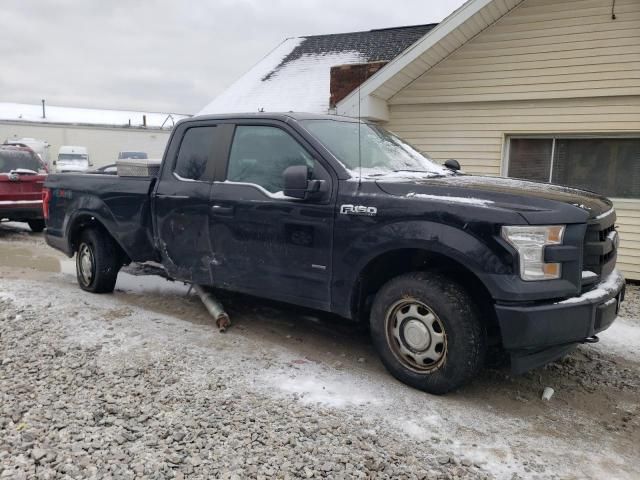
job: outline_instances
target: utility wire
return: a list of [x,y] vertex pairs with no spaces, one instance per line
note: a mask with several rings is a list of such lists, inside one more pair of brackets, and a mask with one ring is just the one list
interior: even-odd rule
[[364,76],[361,70],[361,76],[360,81],[358,87],[358,151],[359,169],[358,192],[361,188],[362,176],[362,169],[361,146],[361,97],[360,92],[361,94],[361,87],[363,80]]

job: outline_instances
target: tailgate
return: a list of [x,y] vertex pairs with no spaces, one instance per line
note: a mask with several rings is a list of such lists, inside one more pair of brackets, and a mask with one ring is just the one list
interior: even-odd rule
[[42,194],[42,188],[47,175],[37,175],[17,174],[12,175],[5,173],[0,173],[0,201],[4,202],[17,201],[32,201],[41,200]]

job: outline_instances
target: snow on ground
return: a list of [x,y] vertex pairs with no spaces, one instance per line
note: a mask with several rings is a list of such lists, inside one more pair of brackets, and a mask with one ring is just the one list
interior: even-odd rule
[[622,318],[618,318],[609,329],[599,334],[600,342],[594,346],[596,349],[603,352],[612,352],[627,360],[640,363],[640,328],[637,321]]
[[[409,475],[469,478],[485,475],[479,467],[437,463],[432,451],[420,451],[417,444],[408,449],[389,432],[383,432],[369,419],[353,413],[271,395],[268,389],[259,388],[261,369],[250,368],[258,362],[278,362],[284,350],[271,348],[237,333],[222,336],[208,325],[194,325],[172,316],[148,312],[105,295],[87,297],[69,282],[61,281],[54,302],[37,294],[43,286],[41,282],[15,279],[10,282],[0,279],[0,330],[3,340],[0,373],[0,475],[26,479],[36,472],[50,476],[55,471],[80,478],[110,472],[117,476],[133,471],[170,478],[184,474],[199,479],[227,473],[232,478],[269,478],[277,474],[311,478],[344,476],[364,478],[382,470],[382,479]],[[20,391],[31,384],[40,400],[36,403],[8,388],[11,383]]]

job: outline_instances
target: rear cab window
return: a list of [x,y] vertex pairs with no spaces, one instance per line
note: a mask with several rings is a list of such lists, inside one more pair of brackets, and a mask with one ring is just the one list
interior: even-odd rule
[[204,126],[200,127],[192,127],[187,130],[182,139],[176,160],[174,170],[174,174],[179,180],[188,181],[211,181],[213,177],[214,159],[216,144],[216,126]]

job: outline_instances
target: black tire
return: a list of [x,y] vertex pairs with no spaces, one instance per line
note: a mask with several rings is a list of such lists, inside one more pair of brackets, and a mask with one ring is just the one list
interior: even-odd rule
[[45,221],[42,219],[35,219],[33,220],[28,220],[28,224],[31,230],[36,233],[39,233],[43,231],[46,225],[45,226]]
[[117,246],[107,232],[91,228],[82,232],[76,253],[76,271],[78,284],[83,290],[95,293],[110,293],[114,290],[119,270],[122,264]]
[[486,332],[480,320],[477,307],[465,289],[447,277],[437,273],[423,272],[413,272],[396,277],[384,285],[375,296],[370,318],[372,341],[383,363],[390,373],[399,380],[418,389],[434,394],[444,394],[469,382],[483,366],[486,353]]

